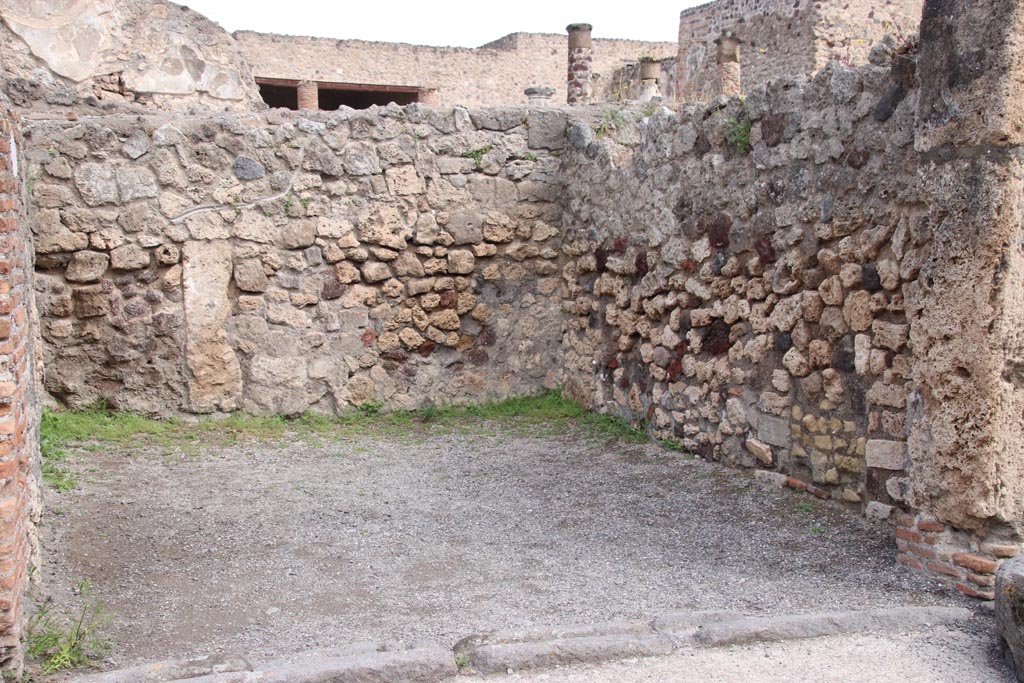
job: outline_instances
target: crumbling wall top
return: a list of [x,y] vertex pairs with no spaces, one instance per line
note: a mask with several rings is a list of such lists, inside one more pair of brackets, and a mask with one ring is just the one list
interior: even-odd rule
[[216,109],[249,108],[260,101],[250,70],[231,36],[217,24],[186,7],[159,0],[0,0],[0,60],[4,65],[7,92],[18,107],[41,101],[51,105],[68,105],[90,98],[122,102],[133,102],[161,109],[182,110],[198,105]]

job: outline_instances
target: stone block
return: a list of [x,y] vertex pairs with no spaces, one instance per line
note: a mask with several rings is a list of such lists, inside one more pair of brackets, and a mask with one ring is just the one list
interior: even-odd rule
[[563,111],[559,110],[534,109],[529,111],[528,120],[529,124],[528,143],[529,147],[535,149],[544,149],[561,150],[565,145],[566,138],[567,116]]
[[269,282],[264,270],[262,262],[257,259],[248,259],[237,263],[234,267],[234,278],[236,286],[241,290],[247,292],[263,292],[267,289]]
[[750,438],[745,440],[745,448],[751,454],[762,464],[768,466],[772,466],[774,459],[772,449],[770,445],[756,439]]
[[791,443],[790,425],[789,420],[760,413],[758,413],[755,420],[757,437],[760,440],[771,445],[783,448],[788,448]]
[[1014,663],[1018,681],[1024,682],[1024,555],[1004,561],[996,573],[995,594],[995,613],[997,633],[1006,648],[1008,658]]
[[865,455],[867,467],[898,471],[904,469],[906,464],[906,442],[871,439],[867,441]]
[[109,262],[109,258],[107,254],[101,252],[87,251],[79,251],[74,254],[64,274],[68,281],[81,283],[96,282],[100,280],[107,269]]
[[113,169],[107,164],[87,163],[79,166],[74,175],[75,184],[80,194],[87,205],[94,206],[110,203],[116,203],[118,199],[117,184],[114,177]]
[[111,267],[117,270],[138,270],[147,267],[150,263],[151,258],[149,252],[136,245],[125,245],[112,250],[110,254]]

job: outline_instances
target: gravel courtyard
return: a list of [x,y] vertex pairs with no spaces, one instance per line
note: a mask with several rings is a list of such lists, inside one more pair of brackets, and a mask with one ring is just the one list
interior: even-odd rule
[[628,619],[675,609],[727,609],[766,614],[829,609],[938,604],[974,606],[895,564],[890,528],[802,494],[770,487],[746,473],[699,460],[654,444],[596,436],[572,426],[519,425],[481,421],[452,429],[423,428],[403,434],[286,435],[284,439],[243,440],[232,445],[193,443],[185,450],[162,445],[78,448],[70,456],[79,486],[60,495],[49,490],[43,529],[44,577],[37,599],[51,598],[56,610],[73,608],[75,581],[88,577],[113,618],[108,631],[115,645],[105,665],[115,667],[178,656],[237,651],[256,659],[357,641],[380,639],[452,641],[468,633],[519,626]]

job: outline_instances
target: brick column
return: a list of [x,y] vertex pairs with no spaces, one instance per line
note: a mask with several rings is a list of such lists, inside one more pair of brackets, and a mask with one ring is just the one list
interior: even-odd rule
[[567,27],[568,35],[568,64],[567,87],[567,104],[572,105],[584,105],[591,102],[593,87],[592,83],[593,69],[592,26],[587,23],[571,24]]
[[316,82],[310,81],[300,81],[297,88],[298,109],[303,110],[319,110],[318,86]]
[[716,73],[719,94],[730,96],[742,94],[741,81],[740,46],[743,42],[731,31],[723,31],[722,35],[715,39],[717,69]]
[[24,594],[27,587],[29,564],[38,565],[38,546],[34,529],[38,516],[38,432],[39,418],[34,365],[35,320],[33,315],[32,288],[33,259],[24,210],[20,200],[25,169],[19,165],[18,150],[20,143],[14,115],[0,108],[0,361],[0,516],[0,670],[5,675],[20,675],[23,665],[22,643]]

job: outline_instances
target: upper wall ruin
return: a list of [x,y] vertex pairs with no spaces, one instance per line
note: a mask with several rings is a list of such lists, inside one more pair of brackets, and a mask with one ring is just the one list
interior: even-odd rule
[[715,53],[713,41],[726,30],[735,32],[744,42],[741,57],[744,86],[753,88],[781,75],[812,74],[834,59],[853,65],[866,63],[870,49],[887,34],[909,35],[914,32],[920,19],[922,0],[858,0],[851,2],[796,0],[716,0],[681,12],[680,19],[676,81],[677,101],[703,101],[716,94],[714,86]]
[[183,110],[198,107],[214,110],[254,108],[261,100],[248,67],[231,36],[217,24],[186,7],[159,0],[0,0],[0,68],[3,72],[6,92],[16,106],[72,106],[82,104],[135,104],[152,109]]

